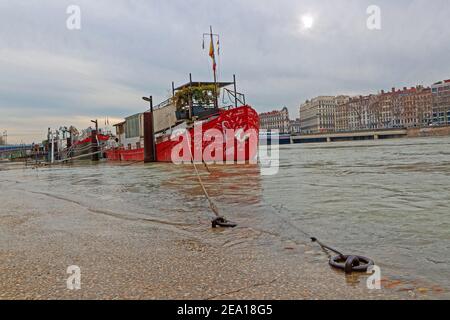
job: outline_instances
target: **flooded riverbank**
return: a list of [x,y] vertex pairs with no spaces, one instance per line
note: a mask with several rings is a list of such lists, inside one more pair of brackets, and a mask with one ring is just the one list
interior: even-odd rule
[[[1,164],[0,180],[2,208],[0,212],[2,282],[8,297],[73,297],[74,293],[66,292],[64,279],[67,265],[80,264],[88,288],[77,293],[75,297],[96,298],[285,298],[290,299],[313,298],[428,298],[447,297],[450,289],[448,265],[449,250],[450,138],[428,138],[283,146],[280,152],[280,172],[274,176],[261,176],[259,166],[210,166],[211,174],[202,168],[202,177],[209,192],[224,216],[238,223],[238,228],[230,230],[211,230],[210,224],[211,213],[191,166],[177,166],[169,164],[98,164],[82,163],[71,166],[34,169]],[[366,275],[346,275],[328,268],[326,255],[294,227],[290,223],[343,251],[370,256],[381,267],[384,289],[372,291],[365,287]],[[33,284],[28,277],[42,280],[42,287]],[[14,277],[22,280],[14,286]]]
[[339,143],[288,147],[281,152],[281,169],[279,174],[266,180],[264,197],[269,203],[284,207],[289,217],[318,237],[326,240],[338,247],[371,255],[387,274],[400,281],[412,282],[421,281],[434,283],[437,288],[450,289],[450,271],[449,267],[450,244],[450,137],[439,137]]

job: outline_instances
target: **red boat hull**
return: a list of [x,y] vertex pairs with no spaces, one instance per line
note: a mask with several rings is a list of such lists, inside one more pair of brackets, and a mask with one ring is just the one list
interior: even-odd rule
[[[81,145],[87,145],[91,144],[92,140],[92,138],[90,137],[88,137],[82,140],[77,141],[73,144],[76,146]],[[111,138],[108,135],[98,134],[97,137],[99,143],[102,143],[107,141]]]
[[[156,147],[157,162],[170,162],[179,161],[190,162],[192,157],[197,161],[215,162],[236,161],[251,161],[256,160],[259,130],[259,117],[256,111],[247,105],[242,107],[226,110],[221,110],[217,117],[208,121],[203,121],[200,128],[187,130],[188,134],[180,135],[171,140],[166,136],[165,141],[157,142]],[[127,150],[120,148],[106,151],[107,160],[118,161],[144,161],[144,148]],[[183,142],[189,140],[188,150],[182,148]],[[216,141],[217,136],[220,132],[223,142]],[[212,133],[214,137],[210,137]]]
[[[90,147],[92,143],[92,139],[91,137],[87,137],[87,138],[74,142],[73,151],[73,156],[78,156],[91,153],[92,152],[92,148]],[[110,136],[101,134],[97,134],[98,144],[102,147],[105,145],[110,138]]]

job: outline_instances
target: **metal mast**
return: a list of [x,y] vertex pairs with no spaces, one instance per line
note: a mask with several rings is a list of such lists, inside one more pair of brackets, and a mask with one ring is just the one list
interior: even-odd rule
[[[213,68],[214,88],[215,92],[214,93],[214,104],[216,109],[218,109],[218,102],[217,74],[216,72],[217,66],[215,55],[215,49],[214,51],[214,55],[213,57],[215,66]],[[203,34],[203,38],[204,40],[205,36],[209,36],[210,38],[211,44],[214,48],[214,37],[217,37],[218,41],[219,44],[220,40],[220,36],[218,34],[214,34],[213,31],[212,26],[210,26],[210,33],[205,33]],[[220,53],[218,52],[217,52],[218,54]]]

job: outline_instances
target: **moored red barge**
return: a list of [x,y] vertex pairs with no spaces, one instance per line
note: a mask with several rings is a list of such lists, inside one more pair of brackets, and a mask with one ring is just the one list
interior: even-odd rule
[[[174,139],[171,139],[172,134],[178,129],[176,127],[161,134],[157,135],[155,144],[156,154],[156,161],[161,162],[173,162],[173,154],[185,161],[191,161],[191,156],[197,161],[215,162],[226,161],[250,161],[256,159],[259,129],[259,118],[257,112],[247,104],[236,108],[224,109],[220,109],[209,117],[197,122],[195,125],[201,124],[201,128],[195,130],[193,126],[186,128],[187,135],[182,134]],[[116,125],[120,146],[107,150],[106,155],[109,160],[120,161],[144,161],[143,137],[132,137],[128,140],[135,143],[127,143],[126,135],[126,131],[130,132],[132,130],[126,129],[127,121]],[[216,145],[214,149],[211,145],[214,141],[208,136],[212,129],[217,134],[219,131],[223,137],[223,142],[221,148]],[[182,150],[178,153],[174,148],[178,148],[183,139],[189,140],[189,153],[186,154],[186,150]],[[139,123],[143,123],[141,115],[136,115],[132,117],[139,118]],[[215,154],[221,151],[221,155]]]

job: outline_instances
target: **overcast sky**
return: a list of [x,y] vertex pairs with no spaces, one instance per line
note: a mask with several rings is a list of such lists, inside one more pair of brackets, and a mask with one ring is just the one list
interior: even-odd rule
[[[212,25],[221,38],[220,80],[231,80],[234,72],[237,76],[239,91],[245,92],[249,103],[260,112],[288,106],[292,118],[298,117],[298,106],[305,100],[318,95],[363,94],[391,88],[421,84],[430,85],[434,82],[450,78],[450,5],[448,0],[309,0],[272,1],[252,0],[170,0],[166,1],[132,0],[0,0],[0,133],[8,129],[9,141],[23,142],[39,141],[45,137],[46,128],[73,124],[81,128],[89,127],[91,118],[119,120],[125,116],[145,110],[146,106],[140,97],[151,94],[159,101],[168,97],[172,81],[178,84],[186,82],[191,71],[195,80],[211,80],[211,65],[206,51],[202,51],[202,35]],[[365,11],[369,5],[378,5],[381,10],[381,30],[369,30],[366,25],[368,15]],[[81,30],[67,30],[68,5],[78,5],[81,9]],[[314,23],[310,29],[305,29],[301,19],[305,16],[313,17]]]

